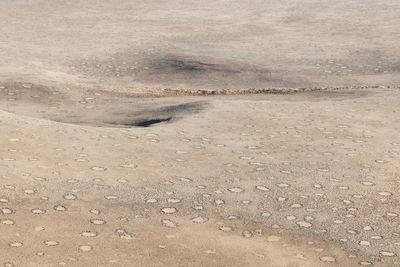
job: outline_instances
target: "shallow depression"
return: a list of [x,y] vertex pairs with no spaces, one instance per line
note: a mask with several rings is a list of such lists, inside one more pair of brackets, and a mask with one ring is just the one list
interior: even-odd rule
[[101,127],[116,127],[120,128],[139,127],[151,127],[162,124],[176,122],[188,116],[199,113],[206,109],[210,106],[207,101],[192,101],[178,98],[170,99],[162,98],[154,99],[136,98],[129,95],[93,92],[83,92],[60,90],[43,86],[26,83],[18,83],[15,82],[1,85],[0,92],[0,109],[12,113],[28,116],[46,119],[58,122]]

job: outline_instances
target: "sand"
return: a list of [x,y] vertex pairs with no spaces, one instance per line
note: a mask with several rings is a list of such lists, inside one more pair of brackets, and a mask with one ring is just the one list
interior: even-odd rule
[[0,263],[4,266],[294,266],[399,266],[400,122],[399,118],[400,92],[398,1],[275,1],[246,3],[242,1],[170,1],[163,3],[152,1],[22,1],[2,0],[0,6],[0,95]]

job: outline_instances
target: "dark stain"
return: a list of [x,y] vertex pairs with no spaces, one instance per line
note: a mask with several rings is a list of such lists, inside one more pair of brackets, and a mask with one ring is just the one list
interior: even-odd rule
[[204,109],[207,104],[204,102],[196,101],[198,102],[183,103],[185,104],[170,105],[157,108],[152,108],[149,110],[144,111],[146,112],[150,112],[160,114],[165,114],[176,115],[174,116],[181,114],[189,114],[198,113]]
[[181,56],[166,56],[150,62],[150,67],[154,72],[159,73],[201,73],[203,74],[207,72],[218,72],[227,73],[231,74],[240,73],[240,69],[234,69],[231,67],[226,66],[222,64],[216,64],[194,59]]
[[152,119],[136,122],[128,124],[125,124],[125,126],[129,126],[144,127],[149,127],[155,124],[158,124],[164,122],[168,122],[172,119],[170,116],[169,118],[159,119]]
[[181,104],[171,105],[164,105],[160,107],[155,104],[147,104],[143,106],[138,110],[131,113],[128,111],[118,115],[118,118],[105,120],[103,122],[110,125],[122,127],[149,127],[163,122],[168,123],[175,122],[187,116],[198,113],[205,109],[209,105],[205,102],[193,102]]
[[118,127],[122,128],[133,127],[147,127],[154,126],[161,123],[173,123],[187,116],[199,113],[205,109],[209,104],[205,101],[183,101],[178,98],[166,100],[161,98],[148,100],[123,94],[109,93],[93,94],[97,92],[86,92],[83,94],[78,91],[67,90],[60,88],[58,90],[41,85],[20,83],[21,82],[2,82],[0,85],[0,109],[12,113],[41,118],[63,123],[68,123],[101,127]]
[[116,82],[123,81],[138,82],[147,86],[151,86],[168,88],[225,89],[233,89],[271,87],[297,87],[299,77],[293,77],[288,80],[284,77],[285,71],[267,67],[268,61],[261,65],[254,64],[231,58],[224,59],[211,57],[206,55],[196,55],[175,51],[164,51],[150,52],[125,50],[108,56],[102,59],[98,58],[86,59],[73,66],[73,74],[95,77],[102,81],[110,79]]

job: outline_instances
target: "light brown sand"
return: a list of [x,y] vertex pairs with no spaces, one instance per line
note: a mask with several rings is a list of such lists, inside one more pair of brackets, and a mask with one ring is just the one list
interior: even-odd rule
[[[144,1],[106,0],[55,1],[1,0],[0,6],[0,263],[4,266],[220,266],[399,266],[400,119],[399,0],[252,1],[234,0],[212,1]],[[160,122],[147,127],[139,127],[153,122]]]
[[[320,266],[324,265],[353,266],[358,264],[397,264],[398,192],[400,142],[398,112],[400,91],[391,89],[374,89],[350,91],[314,92],[284,95],[230,96],[141,99],[103,93],[68,96],[68,92],[36,91],[36,85],[22,87],[15,83],[13,88],[1,88],[1,152],[1,209],[0,242],[3,263],[11,262],[19,266],[54,266],[58,264],[76,266]],[[115,122],[115,114],[119,114],[124,123],[138,117],[151,118],[160,114],[156,107],[162,107],[163,114],[172,116],[172,121],[147,128],[121,128],[121,121]]]

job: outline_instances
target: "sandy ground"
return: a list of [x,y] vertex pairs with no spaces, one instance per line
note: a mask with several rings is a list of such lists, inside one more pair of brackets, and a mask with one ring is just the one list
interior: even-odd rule
[[164,1],[88,0],[75,1],[47,0],[1,0],[0,5],[0,78],[27,81],[55,86],[64,85],[98,89],[126,91],[151,91],[155,88],[200,89],[225,89],[279,87],[324,87],[329,86],[384,85],[399,86],[400,20],[400,4],[398,0],[268,0],[252,0],[189,1],[173,0]]
[[[79,1],[39,0],[1,0],[0,5],[0,262],[3,266],[280,266],[288,267],[329,266],[400,266],[399,194],[400,190],[400,26],[398,0],[278,1],[165,1],[83,0]],[[275,94],[245,94],[250,92],[267,92]]]
[[[277,95],[186,97],[140,99],[121,95],[95,92],[67,97],[70,92],[32,85],[15,84],[1,86],[1,162],[1,261],[19,266],[54,266],[58,264],[74,266],[314,266],[397,265],[400,241],[398,209],[400,141],[400,123],[399,119],[400,91],[392,89],[345,90]],[[171,120],[152,127],[128,127],[128,123],[137,123],[136,118],[160,119],[160,108],[163,116],[169,116]],[[121,114],[122,121],[115,120],[115,114]]]

